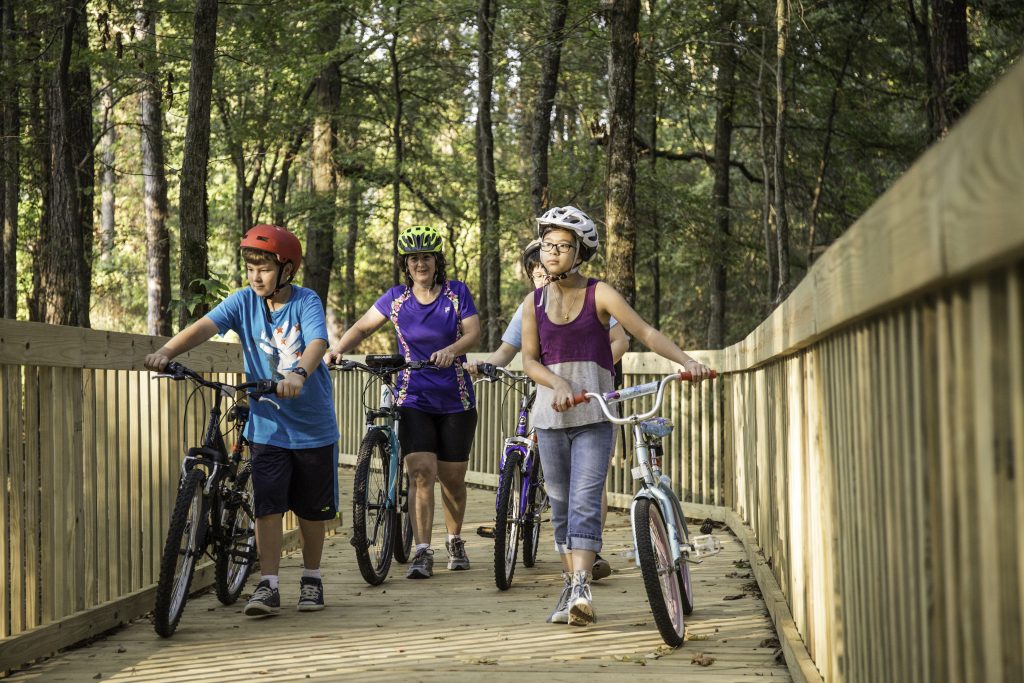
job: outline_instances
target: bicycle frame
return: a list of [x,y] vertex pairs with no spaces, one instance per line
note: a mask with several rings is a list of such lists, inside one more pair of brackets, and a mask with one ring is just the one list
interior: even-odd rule
[[[521,502],[526,500],[530,487],[535,484],[532,480],[532,473],[534,469],[534,459],[538,457],[536,442],[528,437],[528,428],[529,416],[536,394],[532,391],[524,394],[521,401],[515,436],[505,438],[505,446],[499,464],[499,474],[504,471],[505,464],[509,457],[516,455],[520,456],[520,469],[523,474],[522,487],[519,493]],[[495,504],[497,510],[497,500]]]
[[[397,422],[401,417],[394,407],[394,388],[390,378],[381,378],[383,385],[381,389],[378,409],[367,409],[366,414],[366,434],[373,430],[386,432],[393,457],[389,458],[388,473],[388,486],[385,507],[390,508],[397,506],[398,483],[403,459],[401,453],[397,433]],[[383,424],[378,424],[377,420],[383,420]]]
[[[632,470],[633,479],[640,482],[641,488],[634,496],[630,509],[631,524],[634,547],[637,547],[637,531],[636,508],[639,500],[648,499],[657,505],[665,521],[671,544],[673,565],[679,570],[684,562],[701,563],[690,555],[715,554],[717,550],[705,553],[699,553],[689,537],[681,504],[659,465],[653,465],[650,455],[651,444],[659,441],[662,437],[643,433],[643,424],[660,410],[666,385],[671,382],[689,379],[689,373],[680,372],[656,381],[604,394],[584,392],[575,397],[576,403],[596,398],[607,419],[616,424],[628,424],[632,427],[637,464]],[[612,404],[657,392],[653,407],[645,413],[620,418],[612,415],[607,406]],[[636,566],[640,566],[639,553],[635,559]]]

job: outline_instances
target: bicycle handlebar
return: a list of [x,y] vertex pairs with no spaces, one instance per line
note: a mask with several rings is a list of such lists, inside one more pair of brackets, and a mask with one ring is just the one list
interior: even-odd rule
[[[606,418],[613,423],[626,424],[647,419],[655,415],[660,409],[664,394],[664,386],[673,381],[693,381],[692,374],[686,371],[678,371],[659,380],[602,394],[585,391],[581,391],[573,396],[572,406],[575,406],[593,399],[597,400],[600,407]],[[657,392],[654,406],[647,413],[621,417],[614,417],[608,409],[611,404],[647,395]],[[717,374],[713,369],[710,374],[711,379],[717,378]]]
[[380,377],[388,375],[408,369],[416,370],[435,366],[433,362],[429,360],[406,361],[399,365],[389,365],[373,367],[353,360],[345,360],[340,363],[328,366],[330,370],[348,371],[355,370],[360,370],[374,375]]
[[518,382],[527,382],[531,381],[529,377],[525,375],[521,375],[510,372],[507,368],[489,363],[482,362],[477,364],[477,369],[479,373],[485,376],[486,381],[498,381],[503,376],[510,380]]
[[168,378],[177,381],[188,379],[198,384],[224,393],[232,396],[239,391],[245,391],[247,395],[258,402],[263,401],[267,402],[279,409],[280,407],[277,403],[266,396],[276,394],[277,385],[275,381],[266,379],[250,381],[235,385],[207,380],[198,373],[175,361],[170,361],[156,378]]

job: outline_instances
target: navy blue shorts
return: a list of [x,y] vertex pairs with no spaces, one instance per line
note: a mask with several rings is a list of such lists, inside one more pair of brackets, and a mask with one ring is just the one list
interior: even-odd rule
[[410,408],[400,407],[399,412],[400,416],[398,431],[403,456],[415,452],[426,452],[436,454],[438,460],[446,462],[465,462],[469,460],[478,417],[475,407],[463,412],[447,414],[430,413]]
[[290,510],[302,519],[314,521],[333,519],[338,513],[338,453],[337,444],[307,449],[290,449],[264,444],[252,444],[250,448],[252,463],[252,478],[254,493],[254,512],[257,517],[284,513]]

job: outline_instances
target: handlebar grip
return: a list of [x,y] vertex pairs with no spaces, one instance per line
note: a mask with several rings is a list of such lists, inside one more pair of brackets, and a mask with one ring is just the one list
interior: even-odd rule
[[585,390],[582,390],[576,394],[572,398],[572,405],[574,406],[578,405],[582,403],[586,403],[590,400],[587,396]]
[[[685,371],[681,370],[677,373],[681,381],[692,381],[693,379],[692,373]],[[714,379],[718,377],[716,370],[711,370],[709,377],[710,379]]]

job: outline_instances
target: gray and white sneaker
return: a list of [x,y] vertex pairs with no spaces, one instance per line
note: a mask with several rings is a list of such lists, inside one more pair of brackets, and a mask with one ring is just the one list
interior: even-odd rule
[[611,573],[610,562],[596,553],[594,565],[592,567],[592,580],[595,581],[608,577]]
[[406,578],[411,579],[420,579],[431,578],[433,571],[433,549],[425,548],[417,551],[407,571]]
[[322,580],[311,577],[302,577],[300,581],[300,595],[297,607],[298,611],[318,611],[325,609],[324,594]]
[[547,623],[559,623],[564,624],[569,622],[569,598],[572,590],[571,575],[563,571],[561,575],[564,582],[564,586],[557,602],[554,610],[547,619]]
[[244,608],[243,613],[247,616],[252,616],[257,617],[275,615],[279,613],[280,609],[280,596],[277,588],[271,588],[269,580],[261,580],[252,596]]
[[569,599],[569,611],[568,624],[576,626],[586,625],[597,621],[596,613],[593,607],[590,583],[591,579],[590,572],[583,570],[573,571],[571,593]]
[[450,570],[466,570],[470,569],[470,563],[468,557],[465,552],[464,541],[459,537],[455,537],[450,541],[446,541],[446,547],[449,557],[447,567]]

